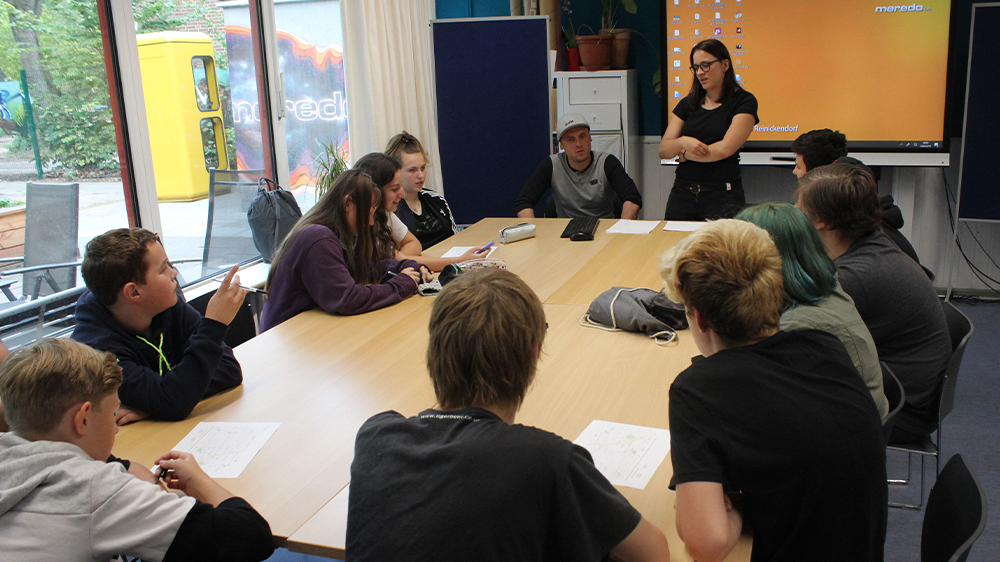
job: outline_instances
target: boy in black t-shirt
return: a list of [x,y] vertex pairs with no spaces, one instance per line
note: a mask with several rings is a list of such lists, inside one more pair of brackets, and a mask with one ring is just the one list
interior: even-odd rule
[[881,561],[883,557],[887,510],[885,450],[877,408],[842,344],[834,336],[815,330],[784,332],[777,330],[783,305],[781,258],[767,232],[751,224],[722,219],[705,226],[667,252],[660,267],[669,297],[685,304],[692,335],[704,358],[681,373],[670,387],[669,409],[678,533],[695,560],[722,560],[737,542],[745,522],[754,532],[751,561]]
[[347,561],[476,561],[593,560],[670,560],[664,533],[645,520],[596,468],[588,451],[558,436],[529,426],[515,425],[513,420],[533,379],[547,325],[540,300],[518,276],[503,270],[478,270],[460,276],[440,293],[432,308],[427,363],[440,409],[429,409],[410,419],[391,411],[371,417],[359,431],[351,474],[346,551]]

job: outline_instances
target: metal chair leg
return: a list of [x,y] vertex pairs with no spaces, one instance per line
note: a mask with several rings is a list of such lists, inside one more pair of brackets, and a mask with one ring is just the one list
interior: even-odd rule
[[[922,509],[924,493],[924,482],[925,478],[924,467],[924,455],[920,455],[920,469],[919,496],[919,501],[915,504],[911,504],[899,502],[889,502],[887,506],[898,508],[914,510]],[[912,458],[912,452],[908,456],[908,473],[909,471],[909,463]]]
[[897,485],[905,485],[909,483],[911,476],[912,453],[908,453],[907,460],[907,475],[905,479],[888,479],[887,482],[888,484]]

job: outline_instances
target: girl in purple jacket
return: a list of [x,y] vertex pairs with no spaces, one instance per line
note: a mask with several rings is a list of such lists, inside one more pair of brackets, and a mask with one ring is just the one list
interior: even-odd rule
[[414,293],[422,273],[427,281],[431,273],[412,260],[381,259],[377,251],[373,232],[374,214],[382,195],[367,173],[351,169],[342,174],[327,193],[301,218],[282,243],[273,260],[265,288],[268,293],[261,320],[262,332],[300,313],[317,307],[334,314],[350,315],[368,312],[394,304]]

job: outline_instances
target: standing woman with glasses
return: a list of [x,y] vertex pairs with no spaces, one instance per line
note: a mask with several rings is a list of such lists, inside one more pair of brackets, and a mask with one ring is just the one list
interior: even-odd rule
[[679,102],[669,117],[668,126],[659,146],[659,157],[666,159],[677,157],[680,163],[676,169],[675,182],[668,199],[665,215],[666,220],[700,220],[733,217],[745,204],[739,162],[739,149],[746,141],[759,120],[757,116],[758,103],[755,97],[738,85],[728,49],[719,40],[707,39],[694,46],[690,56],[693,77],[691,89],[687,97]]

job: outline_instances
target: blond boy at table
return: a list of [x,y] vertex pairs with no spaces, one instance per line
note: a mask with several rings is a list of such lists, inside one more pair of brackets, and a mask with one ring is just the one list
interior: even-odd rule
[[13,352],[0,369],[0,393],[12,432],[0,434],[0,548],[5,562],[35,562],[61,560],[105,562],[124,554],[150,561],[260,561],[270,556],[274,549],[268,524],[247,502],[235,497],[208,477],[190,454],[172,450],[155,461],[164,472],[165,485],[187,493],[182,497],[158,487],[156,475],[134,463],[130,467],[138,478],[116,462],[108,462],[118,428],[115,421],[122,370],[111,353],[100,352],[69,339],[44,339]]
[[357,436],[349,499],[346,553],[347,561],[481,561],[588,560],[669,561],[669,550],[663,533],[642,517],[596,468],[588,451],[554,434],[513,422],[534,375],[547,327],[541,301],[518,276],[503,270],[478,270],[459,276],[438,295],[432,308],[427,363],[439,406],[408,419],[391,410],[374,416],[363,425]]
[[673,472],[671,487],[676,486],[676,527],[691,556],[700,562],[722,561],[736,544],[745,523],[754,530],[752,561],[865,561],[883,561],[887,508],[885,453],[880,417],[872,396],[837,337],[817,330],[779,331],[779,321],[784,305],[782,258],[766,230],[740,220],[719,220],[708,224],[666,252],[661,265],[667,296],[685,305],[692,337],[704,357],[677,376],[668,392]]

